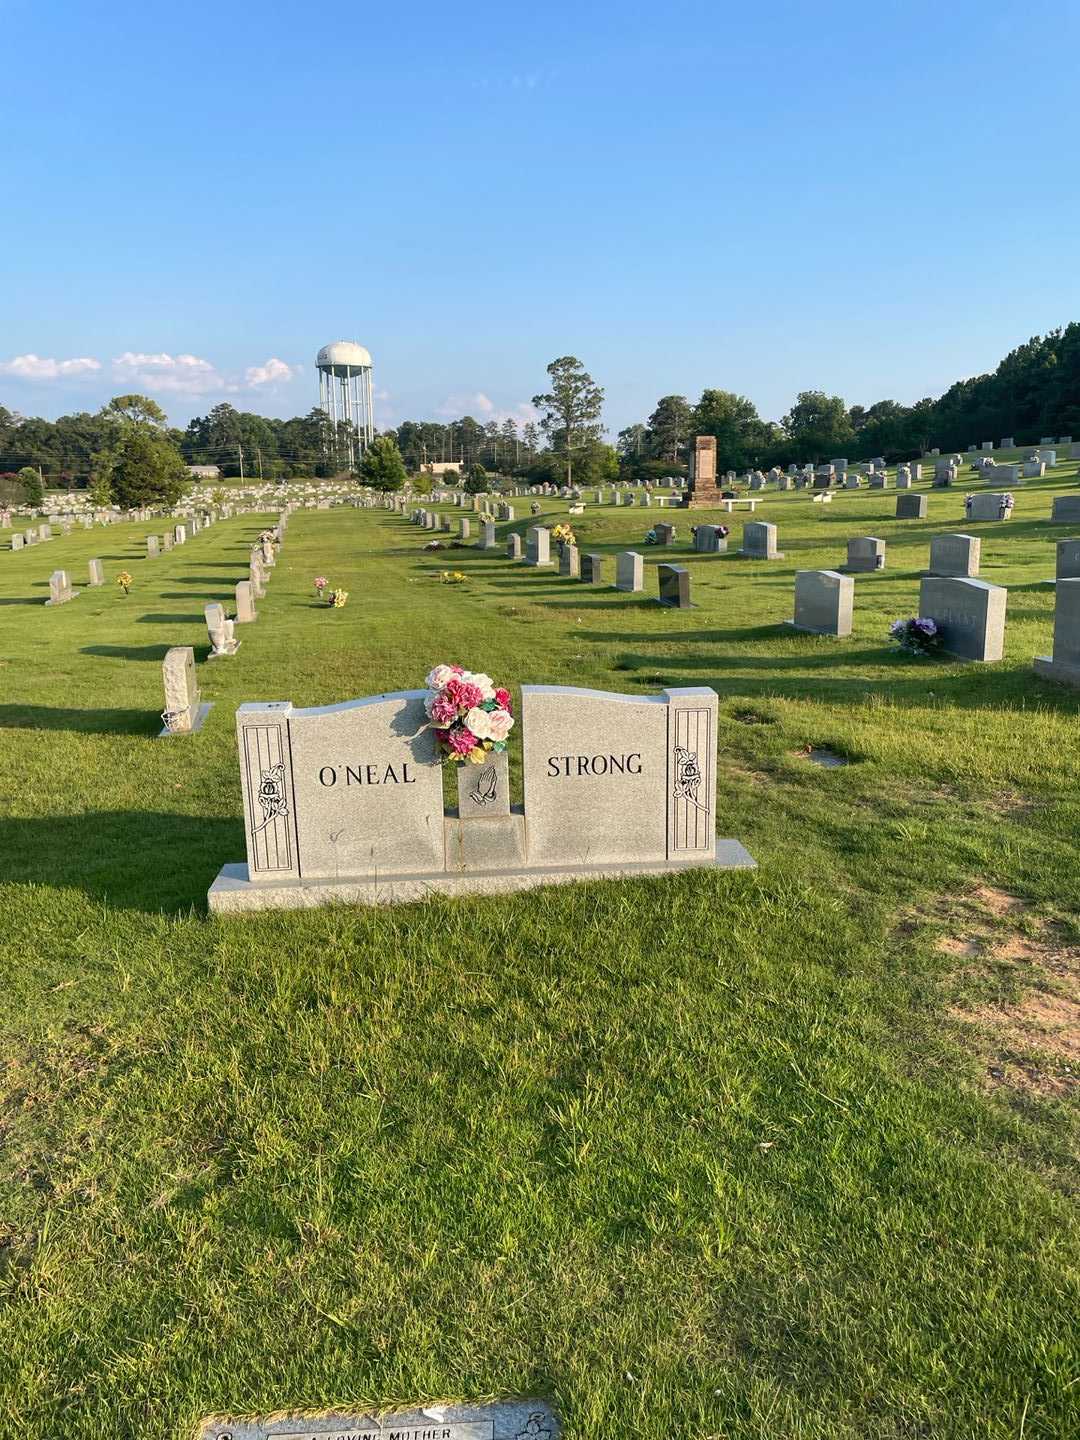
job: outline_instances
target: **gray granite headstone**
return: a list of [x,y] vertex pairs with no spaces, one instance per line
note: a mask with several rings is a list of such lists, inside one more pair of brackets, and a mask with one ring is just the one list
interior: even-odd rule
[[909,493],[897,494],[895,518],[900,519],[927,519],[928,505],[927,495]]
[[829,570],[798,570],[795,576],[795,618],[789,623],[793,628],[818,634],[845,637],[851,635],[854,592],[854,580],[852,576]]
[[672,608],[687,608],[691,607],[690,590],[690,573],[684,567],[662,563],[657,568],[659,590],[658,601],[661,605]]
[[1035,672],[1042,677],[1080,689],[1080,577],[1074,578],[1059,578],[1056,587],[1052,656],[1038,656],[1034,662]]
[[929,573],[936,576],[970,578],[978,577],[981,552],[981,538],[961,533],[935,536],[931,538]]
[[943,650],[959,658],[983,662],[999,661],[1003,656],[1007,589],[977,579],[929,576],[922,579],[920,589],[919,615],[935,620],[941,629]]
[[1073,523],[1080,524],[1080,495],[1066,495],[1057,497],[1052,501],[1051,521],[1055,523]]
[[146,537],[147,558],[155,558],[159,553],[159,543],[157,535],[150,535]]
[[694,529],[694,550],[699,553],[723,553],[727,551],[728,539],[726,535],[721,534],[721,527],[707,524],[698,524]]
[[676,527],[672,524],[663,522],[659,522],[653,527],[656,537],[656,542],[659,546],[664,547],[672,545],[675,541],[676,537]]
[[102,562],[100,558],[92,558],[88,563],[89,578],[87,583],[92,587],[101,587],[104,583],[104,575]]
[[72,589],[70,580],[66,571],[58,569],[51,574],[49,581],[50,597],[45,603],[52,606],[62,605],[74,599],[78,593]]
[[530,865],[678,860],[706,862],[715,858],[715,766],[717,695],[707,688],[665,690],[661,697],[631,696],[553,686],[523,686],[522,691],[523,773]]
[[580,551],[575,544],[564,543],[560,548],[559,559],[559,573],[562,578],[580,579],[581,571]]
[[768,560],[784,558],[783,552],[777,551],[777,525],[767,522],[749,521],[744,524],[742,539],[742,546],[739,552],[742,557]]
[[465,516],[461,516],[458,520],[458,534],[460,539],[465,540],[469,540],[471,533],[471,522],[469,518]]
[[616,576],[615,589],[627,593],[637,593],[643,589],[643,558],[640,553],[632,551],[618,553],[616,560]]
[[1071,538],[1058,541],[1056,545],[1056,580],[1080,578],[1080,539]]
[[529,528],[526,534],[526,565],[538,567],[551,565],[550,548],[550,532],[545,526],[534,526]]
[[509,536],[507,542],[507,555],[510,560],[519,561],[523,558],[523,551],[522,540],[520,534],[516,532],[512,532]]
[[1000,521],[1008,518],[1012,511],[1005,501],[1004,492],[989,492],[980,494],[971,494],[968,498],[968,519],[975,522]]
[[870,572],[885,569],[885,541],[876,537],[854,537],[847,542],[847,558],[846,567],[849,572]]
[[604,558],[601,554],[588,553],[581,557],[580,578],[584,583],[595,586],[600,586],[604,584],[603,568]]
[[444,869],[442,771],[424,708],[426,691],[406,691],[305,710],[284,702],[244,704],[236,713],[244,795],[249,877],[254,881],[352,879]]

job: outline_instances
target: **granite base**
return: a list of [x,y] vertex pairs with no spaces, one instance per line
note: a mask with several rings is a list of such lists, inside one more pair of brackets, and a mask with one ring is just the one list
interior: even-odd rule
[[615,863],[557,867],[524,867],[518,870],[482,870],[469,873],[438,872],[331,881],[250,882],[246,863],[225,864],[208,892],[208,908],[215,913],[238,913],[271,909],[303,909],[334,902],[380,906],[419,901],[436,894],[451,896],[508,894],[541,886],[602,879],[620,879],[651,875],[667,875],[693,870],[756,868],[757,863],[741,843],[733,839],[719,839],[714,861]]
[[1041,678],[1045,679],[1074,688],[1080,688],[1080,666],[1069,665],[1061,662],[1055,662],[1052,657],[1042,656],[1034,658],[1033,666],[1035,673]]
[[179,738],[196,733],[202,728],[213,702],[202,702],[198,708],[190,731],[173,731],[166,727],[161,730],[157,738]]

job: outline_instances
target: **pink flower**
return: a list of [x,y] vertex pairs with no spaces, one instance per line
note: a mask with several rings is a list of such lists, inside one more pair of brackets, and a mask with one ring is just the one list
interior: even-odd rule
[[480,688],[462,680],[454,679],[445,686],[444,693],[450,699],[463,711],[467,711],[482,704],[483,697]]
[[426,706],[430,721],[435,728],[445,728],[451,725],[457,717],[457,706],[453,701],[444,695],[440,694],[431,699]]
[[494,697],[500,708],[512,714],[512,702],[510,692],[503,688],[496,688]]
[[499,742],[505,741],[515,721],[506,710],[502,709],[490,713],[489,730],[489,737],[492,741]]
[[477,739],[469,730],[462,728],[457,728],[447,732],[447,741],[452,754],[467,755],[476,747]]
[[326,578],[321,576],[314,579],[314,587],[321,590],[327,586],[328,582]]

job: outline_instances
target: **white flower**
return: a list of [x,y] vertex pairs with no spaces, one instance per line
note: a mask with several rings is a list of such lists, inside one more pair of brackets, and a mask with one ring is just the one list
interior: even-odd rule
[[468,673],[463,678],[480,689],[484,700],[494,699],[495,691],[494,682],[490,676],[482,673]]
[[441,690],[449,681],[455,677],[455,672],[446,664],[436,665],[425,678],[425,684],[429,689]]
[[514,724],[514,719],[507,711],[500,709],[489,714],[489,738],[495,741],[505,741],[511,728]]
[[491,729],[492,715],[482,708],[474,707],[468,711],[464,718],[465,727],[479,739],[486,739],[491,737]]

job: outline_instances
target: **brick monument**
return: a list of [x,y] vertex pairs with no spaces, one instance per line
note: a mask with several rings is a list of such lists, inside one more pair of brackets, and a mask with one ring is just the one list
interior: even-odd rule
[[684,508],[717,508],[722,494],[717,485],[716,462],[716,436],[703,435],[694,437],[689,455],[689,474],[688,487],[682,503]]

